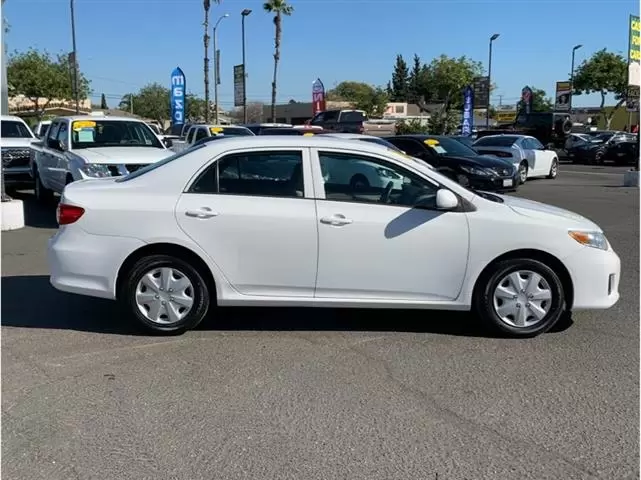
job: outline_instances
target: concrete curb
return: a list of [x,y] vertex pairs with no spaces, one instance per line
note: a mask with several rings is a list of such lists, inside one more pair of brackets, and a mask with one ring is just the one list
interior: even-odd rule
[[0,202],[1,228],[2,231],[7,231],[20,229],[25,226],[24,211],[23,201],[14,199],[8,202]]

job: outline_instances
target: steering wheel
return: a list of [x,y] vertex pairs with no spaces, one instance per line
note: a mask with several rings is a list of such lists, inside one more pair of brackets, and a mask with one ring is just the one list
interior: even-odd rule
[[390,198],[392,190],[394,185],[392,181],[389,181],[381,195],[379,201],[381,203],[385,203],[385,204],[389,203]]

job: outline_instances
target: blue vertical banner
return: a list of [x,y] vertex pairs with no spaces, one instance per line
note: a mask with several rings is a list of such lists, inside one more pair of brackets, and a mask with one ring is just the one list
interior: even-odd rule
[[171,114],[171,125],[181,125],[185,123],[186,107],[186,85],[185,76],[182,70],[178,66],[171,74],[170,98]]
[[473,118],[474,106],[474,90],[472,86],[467,86],[464,90],[463,94],[464,96],[463,117],[462,124],[462,135],[467,136],[471,135],[473,130],[474,116]]

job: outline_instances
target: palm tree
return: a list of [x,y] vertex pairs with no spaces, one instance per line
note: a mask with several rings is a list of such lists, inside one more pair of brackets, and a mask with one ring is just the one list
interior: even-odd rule
[[268,13],[274,14],[273,22],[275,26],[275,40],[274,63],[271,104],[271,114],[272,122],[275,122],[275,109],[277,89],[277,77],[278,65],[280,58],[280,46],[282,30],[281,24],[283,15],[290,16],[294,10],[293,6],[289,5],[286,0],[268,0],[263,5],[264,10]]
[[[209,58],[208,54],[209,50],[209,42],[210,38],[208,34],[209,28],[209,12],[211,5],[211,0],[203,0],[204,16],[204,33],[203,37],[204,47],[204,76],[205,98],[205,122],[209,122],[209,117],[210,111],[209,104]],[[213,0],[215,4],[219,4],[221,0]]]

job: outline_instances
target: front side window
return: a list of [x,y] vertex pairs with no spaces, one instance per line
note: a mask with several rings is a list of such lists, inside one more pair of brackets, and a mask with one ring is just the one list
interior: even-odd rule
[[8,120],[4,120],[0,122],[0,130],[2,138],[33,138],[33,136],[26,125],[19,121]]
[[48,131],[47,142],[51,141],[56,140],[60,125],[60,122],[53,122],[51,126]]
[[72,149],[79,149],[120,146],[137,147],[149,147],[165,149],[158,138],[149,127],[143,122],[138,121],[116,120],[88,119],[86,120],[74,120],[71,125],[71,145]]
[[58,131],[57,138],[58,142],[62,142],[66,145],[68,145],[68,126],[67,122],[62,122],[59,129]]
[[269,152],[251,152],[228,155],[215,162],[203,172],[190,188],[189,193],[206,194],[217,194],[295,198],[304,196],[303,163],[301,151],[271,151]]
[[427,208],[435,208],[436,193],[439,186],[390,162],[371,157],[344,153],[324,152],[318,154],[324,182],[326,200],[369,203],[409,207],[420,206]]
[[195,136],[195,141],[197,141],[207,137],[207,132],[205,128],[198,128],[198,129]]

